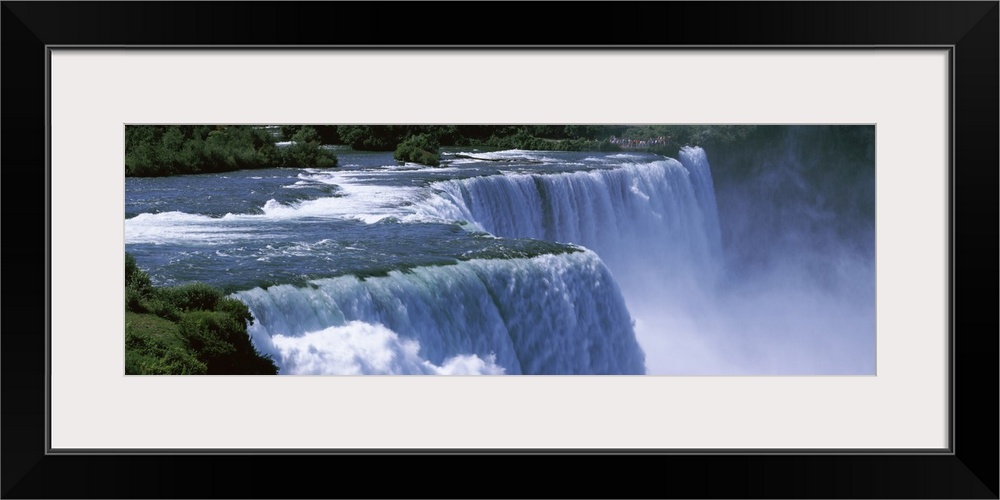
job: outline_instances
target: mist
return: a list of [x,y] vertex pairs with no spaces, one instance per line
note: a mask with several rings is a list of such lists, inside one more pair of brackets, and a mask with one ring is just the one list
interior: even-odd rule
[[705,147],[713,177],[724,257],[717,278],[692,285],[665,281],[660,289],[624,290],[636,323],[636,331],[647,356],[648,374],[747,374],[818,375],[875,373],[875,159],[874,126],[762,126],[743,141]]
[[581,245],[596,252],[619,285],[634,324],[635,336],[644,352],[646,373],[680,375],[873,374],[875,361],[874,302],[874,126],[761,126],[743,128],[750,133],[708,135],[703,147],[682,147],[676,154],[651,161],[639,156],[619,155],[627,161],[613,168],[548,175],[536,173],[485,176],[439,183],[437,188],[462,217],[494,235],[512,238],[535,238]]

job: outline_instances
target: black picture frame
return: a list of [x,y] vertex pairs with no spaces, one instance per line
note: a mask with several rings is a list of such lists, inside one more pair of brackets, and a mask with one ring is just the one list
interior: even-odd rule
[[[487,497],[890,498],[998,498],[997,318],[994,309],[974,302],[983,295],[990,302],[995,285],[998,149],[998,26],[1000,3],[990,2],[733,2],[558,3],[542,8],[538,3],[495,3],[143,2],[2,2],[3,125],[4,209],[9,238],[1,250],[9,269],[44,270],[44,277],[8,273],[2,339],[2,494],[4,498],[379,497]],[[862,49],[884,47],[950,47],[952,79],[951,258],[950,294],[952,373],[951,447],[947,453],[733,453],[481,453],[237,454],[233,453],[127,454],[49,454],[47,447],[47,346],[49,262],[47,99],[49,46],[225,46],[454,46],[457,40],[465,47],[510,46],[668,47],[844,47]],[[362,478],[373,469],[387,477],[376,485]],[[308,470],[329,470],[332,477],[308,479]]]

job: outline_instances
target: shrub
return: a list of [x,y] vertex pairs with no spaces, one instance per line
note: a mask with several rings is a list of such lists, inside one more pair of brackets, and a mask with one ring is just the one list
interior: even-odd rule
[[296,131],[291,139],[294,143],[282,149],[279,155],[281,166],[294,168],[299,167],[331,168],[337,166],[337,157],[328,150],[321,148],[321,142],[319,134],[313,127],[303,126]]
[[137,292],[145,296],[152,290],[151,281],[148,274],[139,269],[134,257],[126,251],[125,256],[125,286],[130,287]]
[[151,297],[154,291],[148,274],[139,269],[133,256],[126,252],[125,257],[125,307],[127,311],[142,312],[147,312],[148,309],[145,304]]
[[320,137],[313,127],[295,127],[293,139],[296,143],[280,153],[270,132],[259,127],[241,125],[237,126],[164,126],[142,125],[125,127],[125,171],[127,176],[158,176],[220,172],[236,170],[285,166],[308,167],[336,167],[336,157],[329,151],[321,148]]
[[216,303],[215,310],[226,314],[238,321],[251,325],[253,324],[253,317],[248,307],[242,302],[236,299],[224,297]]
[[227,341],[232,335],[233,325],[223,319],[220,319],[217,313],[202,311],[195,311],[185,315],[178,324],[178,331],[186,346],[200,359],[204,361],[211,369],[213,360],[235,353],[237,349]]
[[438,151],[439,147],[438,141],[427,134],[417,134],[419,135],[410,136],[398,145],[394,153],[394,158],[399,161],[410,162],[433,166],[439,166],[440,160]]
[[146,298],[134,289],[130,287],[126,287],[125,292],[125,310],[138,313],[142,313],[149,312],[145,305]]
[[125,341],[125,374],[149,374],[172,375],[205,374],[207,370],[206,365],[198,360],[190,354],[175,346],[169,346],[146,335],[138,334],[126,324]]
[[197,358],[206,365],[208,374],[277,374],[277,368],[269,357],[262,356],[252,344],[246,329],[246,323],[239,318],[220,312],[196,311],[187,313],[179,323],[178,328],[179,333],[186,346]]
[[125,303],[126,311],[139,314],[151,313],[168,321],[142,319],[138,331],[126,324],[125,351],[126,374],[277,374],[277,368],[272,359],[259,353],[250,340],[246,327],[254,321],[248,306],[238,300],[224,296],[222,291],[207,284],[197,283],[159,289],[152,286],[147,274],[139,269],[133,257],[126,252],[125,271],[126,276]]
[[389,125],[340,125],[337,129],[340,140],[349,145],[356,150],[381,151],[392,151],[405,135],[405,127]]
[[167,347],[157,356],[143,355],[135,351],[126,351],[125,362],[125,373],[132,375],[142,374],[149,375],[201,375],[207,373],[207,366],[176,347]]
[[181,311],[204,310],[210,311],[215,310],[217,304],[223,297],[222,291],[212,286],[202,283],[193,283],[184,285],[166,288],[161,289],[159,294],[162,299]]
[[165,299],[156,293],[154,297],[144,302],[143,306],[144,312],[148,312],[167,320],[174,321],[178,321],[182,316],[180,310],[171,302]]

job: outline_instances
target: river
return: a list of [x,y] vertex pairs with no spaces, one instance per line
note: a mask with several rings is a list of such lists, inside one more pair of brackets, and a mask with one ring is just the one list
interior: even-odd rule
[[126,178],[125,247],[158,286],[200,281],[219,286],[248,305],[255,319],[248,332],[259,350],[274,357],[281,374],[783,374],[872,373],[874,364],[874,297],[841,297],[788,286],[761,288],[729,276],[721,235],[719,210],[708,155],[701,148],[684,148],[673,158],[643,153],[496,151],[453,148],[444,151],[440,168],[395,162],[390,154],[336,149],[341,166],[334,169],[270,169],[159,178]]

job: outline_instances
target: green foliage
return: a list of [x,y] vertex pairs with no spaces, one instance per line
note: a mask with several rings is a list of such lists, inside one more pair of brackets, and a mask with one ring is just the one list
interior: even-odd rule
[[279,149],[280,157],[280,166],[287,167],[303,167],[328,168],[337,166],[337,158],[331,151],[322,148],[319,134],[315,128],[308,126],[298,127],[291,139],[293,144]]
[[292,140],[292,137],[304,126],[296,125],[283,125],[278,128],[280,128],[281,136],[284,140],[288,141]]
[[125,334],[125,374],[136,375],[140,374],[169,375],[173,374],[184,375],[207,374],[207,366],[184,349],[143,333],[137,332],[133,325],[127,323]]
[[195,283],[165,288],[153,287],[147,274],[138,267],[133,257],[126,252],[126,317],[134,319],[126,327],[126,374],[276,374],[277,368],[269,357],[261,355],[255,348],[249,338],[247,327],[253,323],[253,317],[247,306],[238,300],[225,296],[221,290],[203,283]]
[[260,355],[251,342],[247,334],[246,323],[223,312],[194,311],[186,314],[178,325],[178,331],[183,341],[190,351],[194,353],[198,359],[206,364],[208,374],[276,374],[276,368],[271,359]]
[[616,125],[566,125],[564,128],[564,136],[568,138],[583,139],[590,141],[605,141],[611,136],[620,136],[628,127]]
[[[747,140],[757,127],[736,125],[576,125],[284,125],[280,127],[281,137],[293,143],[279,148],[274,145],[273,129],[248,126],[126,126],[126,175],[150,176],[228,171],[239,169],[277,167],[337,167],[336,155],[322,145],[336,143],[348,144],[355,150],[378,151],[394,151],[397,159],[431,165],[439,164],[438,150],[441,145],[475,146],[508,149],[570,151],[618,151],[624,148],[675,156],[680,147],[687,145],[716,146]],[[424,138],[425,143],[414,144],[415,138]]]
[[178,322],[178,331],[186,346],[201,359],[205,359],[211,368],[213,360],[234,354],[237,348],[228,341],[236,339],[234,333],[238,334],[241,327],[224,315],[220,318],[218,313],[206,311],[193,311],[187,314]]
[[127,311],[146,312],[147,308],[144,303],[153,296],[153,288],[149,276],[138,267],[134,258],[131,254],[125,253],[125,303]]
[[482,140],[475,140],[473,145],[505,149],[564,151],[619,151],[621,147],[608,141],[609,135],[602,138],[590,137],[611,130],[618,130],[608,126],[508,126],[496,129],[494,135]]
[[315,131],[321,144],[340,144],[342,142],[338,133],[338,126],[334,125],[283,125],[278,128],[280,128],[282,140],[289,141],[295,140],[295,135],[304,128],[310,128]]
[[580,139],[567,139],[565,140],[553,141],[548,149],[556,151],[594,151],[611,152],[620,151],[621,149],[618,145],[614,144],[607,140],[600,141]]
[[223,296],[222,292],[218,289],[209,285],[202,283],[194,283],[173,287],[159,289],[159,295],[165,301],[170,303],[177,309],[181,311],[202,310],[215,310],[216,305]]
[[[426,135],[431,140],[439,144],[453,145],[462,142],[463,126],[447,125],[339,125],[337,129],[338,139],[344,144],[350,145],[354,150],[375,151],[394,151],[399,145],[412,136]],[[465,126],[467,131],[469,126]]]
[[596,150],[604,152],[612,152],[621,151],[621,147],[613,143],[606,139],[601,141],[597,141]]
[[215,310],[228,315],[236,320],[248,325],[252,325],[254,321],[253,317],[248,307],[242,302],[236,299],[227,297],[223,297],[216,303]]
[[391,151],[411,133],[406,126],[394,125],[374,125],[370,126],[356,125],[343,125],[338,127],[338,133],[341,140],[356,150],[379,151]]
[[[320,136],[313,127],[294,127],[295,135],[304,134],[301,141],[291,147],[280,150],[275,146],[271,132],[261,127],[237,125],[225,126],[168,126],[141,125],[125,127],[125,176],[158,176],[221,172],[243,169],[267,168],[285,166],[310,167],[327,167],[336,166],[336,158],[330,151],[320,148]],[[283,132],[291,128],[282,126]]]
[[439,150],[439,144],[436,139],[427,134],[419,134],[406,139],[397,146],[394,153],[394,158],[399,161],[419,163],[424,165],[437,166],[440,164]]
[[163,297],[163,293],[154,293],[152,298],[149,299],[142,304],[144,310],[161,318],[173,321],[178,321],[181,317],[181,312],[176,305],[171,302],[168,297]]
[[[320,126],[312,126],[316,130],[322,142],[346,144],[356,150],[373,151],[394,151],[410,137],[425,135],[440,146],[481,146],[507,148],[560,150],[594,150],[602,147],[606,150],[615,150],[607,139],[613,135],[619,134],[627,128],[620,125],[356,125]],[[281,126],[283,136],[288,141],[305,126]]]
[[143,295],[147,294],[152,288],[150,279],[146,273],[139,269],[135,260],[131,254],[125,253],[125,284],[126,288],[131,288]]
[[546,150],[550,149],[551,142],[534,136],[527,130],[527,127],[509,129],[502,129],[484,141],[477,145],[505,149]]
[[148,312],[145,303],[147,299],[134,289],[126,286],[125,293],[125,310],[140,313]]

